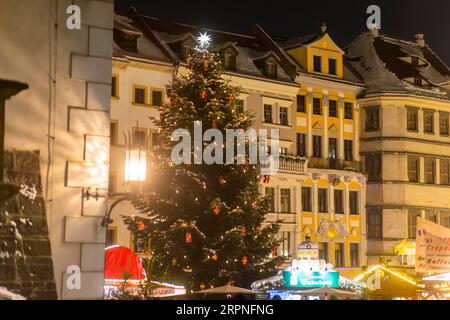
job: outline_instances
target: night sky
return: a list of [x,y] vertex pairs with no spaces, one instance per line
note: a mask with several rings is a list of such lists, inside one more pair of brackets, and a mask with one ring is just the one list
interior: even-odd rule
[[175,1],[169,0],[116,0],[116,13],[126,13],[129,7],[134,6],[140,13],[169,21],[195,25],[202,27],[240,33],[246,33],[253,24],[259,24],[266,30],[272,34],[288,37],[318,32],[322,20],[327,23],[329,33],[338,45],[345,47],[361,32],[366,30],[366,22],[367,18],[366,9],[370,4],[378,4],[381,9],[381,33],[398,36],[405,39],[414,40],[414,33],[424,33],[426,41],[439,56],[449,65],[450,61],[450,0],[440,0],[330,0],[288,0],[266,1],[244,0],[230,0],[226,1],[208,0]]

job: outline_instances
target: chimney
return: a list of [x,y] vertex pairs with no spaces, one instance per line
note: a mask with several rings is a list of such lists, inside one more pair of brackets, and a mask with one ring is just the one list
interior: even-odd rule
[[425,43],[424,34],[415,34],[416,42],[420,47],[425,47]]

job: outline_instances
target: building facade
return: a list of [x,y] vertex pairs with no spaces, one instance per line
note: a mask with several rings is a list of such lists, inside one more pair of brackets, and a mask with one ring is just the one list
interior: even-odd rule
[[376,264],[381,258],[396,266],[414,267],[414,253],[404,257],[398,256],[395,249],[396,245],[407,241],[414,244],[416,235],[416,221],[419,216],[449,227],[449,156],[449,113],[450,109],[449,80],[450,70],[425,42],[423,35],[416,35],[416,42],[381,35],[377,29],[360,35],[347,49],[347,55],[352,65],[362,76],[367,86],[358,99],[362,117],[361,138],[361,154],[365,161],[365,168],[368,176],[367,195],[368,246],[367,253],[369,264]]
[[[271,222],[281,221],[280,244],[274,254],[295,258],[299,257],[298,246],[307,236],[318,242],[322,258],[339,267],[356,269],[365,264],[365,179],[361,171],[358,148],[359,118],[356,96],[363,86],[361,82],[344,64],[343,51],[335,45],[324,29],[314,37],[315,41],[291,43],[288,49],[289,40],[270,37],[261,27],[255,25],[249,34],[235,34],[214,30],[205,30],[212,35],[215,50],[223,55],[226,73],[232,84],[241,87],[241,92],[237,102],[245,109],[255,113],[254,129],[278,129],[280,137],[280,166],[279,173],[260,185],[261,194],[271,194],[272,206],[267,218]],[[124,141],[120,132],[133,132],[131,140],[142,140],[140,132],[149,133],[150,141],[157,141],[157,129],[148,118],[157,116],[157,108],[164,100],[165,87],[177,72],[186,72],[185,58],[197,43],[195,38],[202,29],[174,23],[166,23],[154,18],[143,16],[132,10],[127,17],[116,15],[114,32],[115,46],[113,68],[113,94],[112,100],[110,189],[118,196],[128,190],[123,178]],[[114,222],[110,225],[109,242],[134,247],[133,238],[121,221],[120,214],[137,214],[129,204],[124,202],[114,209],[112,214]],[[305,51],[313,57],[313,53],[322,55],[324,60],[333,55],[335,71],[317,72],[306,67],[311,60],[298,51]],[[315,109],[316,100],[320,100],[320,112]],[[331,47],[323,46],[324,41]],[[151,142],[145,146],[151,148]]]
[[[18,261],[25,282],[17,283],[19,292],[27,292],[27,298],[59,299],[103,299],[104,250],[106,229],[100,225],[107,207],[106,196],[108,185],[109,159],[109,133],[113,12],[113,1],[79,0],[12,1],[6,0],[1,3],[0,22],[0,78],[17,81],[25,84],[29,87],[7,102],[5,118],[5,149],[11,154],[32,153],[37,161],[17,163],[18,168],[23,167],[21,177],[30,182],[30,190],[36,190],[35,198],[27,198],[17,216],[10,217],[23,235],[23,253]],[[69,6],[76,4],[81,12],[81,29],[68,30],[66,22],[70,15],[66,12]],[[45,276],[56,281],[56,291],[49,294],[34,292],[40,279]],[[44,237],[25,240],[30,233],[43,234],[47,229],[50,242]],[[41,217],[29,212],[32,205],[39,206],[44,213]],[[20,219],[30,218],[27,229],[21,224]],[[0,274],[4,277],[10,275],[1,268],[5,265],[0,262]],[[76,280],[65,281],[74,274],[80,281],[80,287]],[[33,180],[28,180],[27,170],[33,171]],[[16,253],[6,259],[17,259]],[[48,289],[54,289],[49,279]],[[1,211],[3,224],[5,215]]]

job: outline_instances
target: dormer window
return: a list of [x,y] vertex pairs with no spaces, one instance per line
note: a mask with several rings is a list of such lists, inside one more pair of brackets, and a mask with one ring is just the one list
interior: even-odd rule
[[268,59],[267,59],[265,63],[265,67],[264,71],[266,76],[273,78],[276,78],[277,76],[277,62],[272,58]]
[[227,70],[235,71],[236,69],[236,56],[233,52],[229,51],[226,51],[224,54],[224,68]]
[[415,65],[419,65],[419,59],[416,57],[412,57],[411,59],[411,63]]
[[332,75],[337,75],[337,63],[336,59],[329,58],[331,59],[328,60],[329,74]]
[[322,71],[322,57],[320,56],[314,55],[313,58],[313,68],[314,72],[317,72],[321,73]]
[[422,79],[418,77],[415,77],[414,80],[414,85],[418,86],[422,86],[423,84]]
[[183,60],[187,60],[192,53],[193,51],[193,47],[188,44],[182,44],[181,47],[180,53],[181,57]]

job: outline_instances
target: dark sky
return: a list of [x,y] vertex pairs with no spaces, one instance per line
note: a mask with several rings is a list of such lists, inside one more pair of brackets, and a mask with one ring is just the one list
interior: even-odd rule
[[449,65],[450,61],[450,0],[444,0],[313,0],[279,0],[275,1],[235,0],[192,0],[188,1],[158,0],[116,0],[116,12],[124,14],[132,5],[143,14],[169,21],[178,22],[209,28],[239,33],[246,33],[253,24],[259,24],[271,33],[287,37],[302,35],[318,31],[322,20],[327,23],[329,32],[338,45],[345,47],[362,31],[366,29],[366,22],[367,18],[366,9],[370,4],[378,4],[381,9],[381,32],[386,34],[395,35],[406,39],[413,40],[416,33],[424,33],[426,41],[439,56]]

